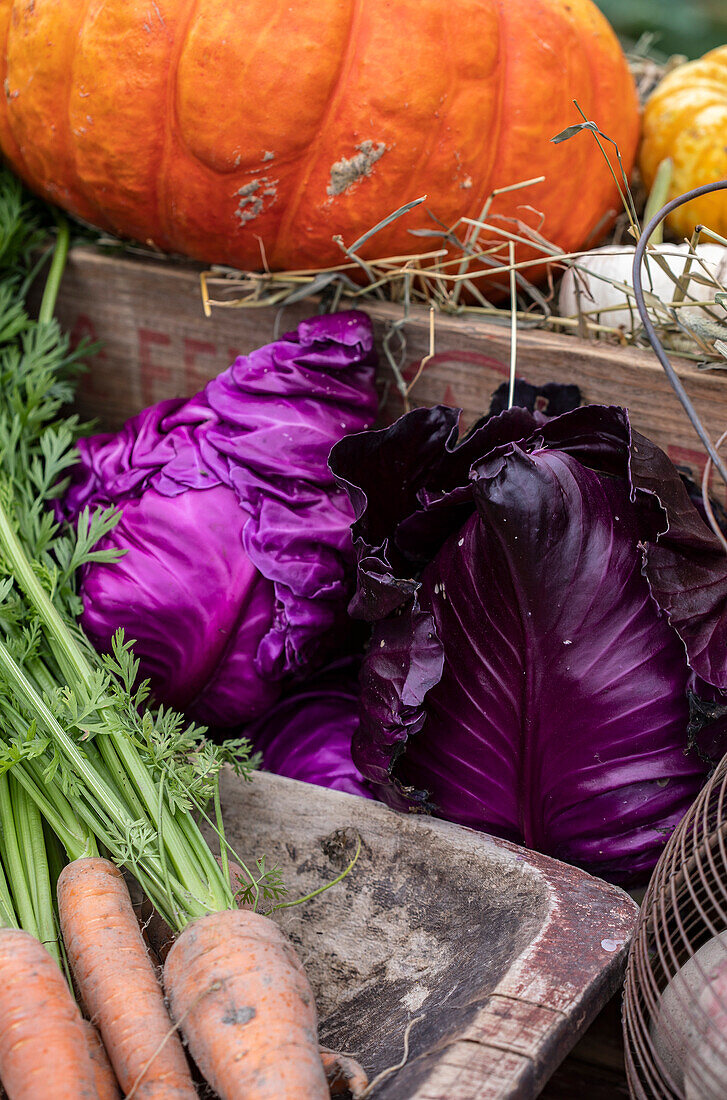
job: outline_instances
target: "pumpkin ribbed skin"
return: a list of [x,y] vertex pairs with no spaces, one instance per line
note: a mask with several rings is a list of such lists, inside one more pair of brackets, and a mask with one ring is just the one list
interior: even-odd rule
[[[591,134],[580,135],[566,145],[552,145],[548,139],[578,119],[573,99],[619,144],[627,169],[634,158],[639,122],[635,89],[616,37],[591,0],[315,0],[246,0],[0,0],[0,35],[5,95],[0,117],[0,146],[30,187],[101,228],[207,261],[261,267],[260,237],[271,268],[322,265],[342,258],[332,234],[339,233],[348,244],[402,203],[426,192],[428,208],[448,225],[461,215],[477,216],[489,191],[544,173],[548,181],[499,199],[493,211],[515,215],[520,204],[529,203],[547,215],[542,231],[566,249],[579,246],[617,200],[611,177]],[[417,244],[406,229],[431,222],[420,210],[375,237],[368,254],[414,250]]]
[[[727,45],[711,51],[698,60],[684,64],[665,76],[650,97],[644,109],[643,138],[639,156],[641,170],[646,184],[650,187],[661,160],[672,157],[673,171],[669,199],[701,185],[727,178]],[[701,223],[723,236],[727,233],[727,192],[722,191],[695,200],[676,209],[667,219],[668,224],[681,236],[691,237],[695,225]]]

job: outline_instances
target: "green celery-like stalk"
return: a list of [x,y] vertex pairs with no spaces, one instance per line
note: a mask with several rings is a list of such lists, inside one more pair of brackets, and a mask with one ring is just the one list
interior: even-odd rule
[[38,938],[55,958],[59,966],[62,966],[58,935],[53,907],[53,897],[41,815],[33,802],[25,793],[11,774],[10,778],[11,794],[19,823],[19,839],[24,853],[31,894],[33,902]]
[[4,772],[0,777],[0,823],[2,830],[2,854],[7,876],[3,873],[0,885],[0,918],[6,925],[20,927],[37,938],[62,968],[62,961],[55,918],[52,890],[41,817],[33,802],[18,785],[13,775]]
[[14,908],[17,913],[20,927],[39,938],[33,903],[25,871],[26,863],[20,847],[16,824],[16,818],[11,797],[10,782],[6,772],[0,775],[0,826],[2,830],[4,862],[6,866],[14,903]]
[[2,863],[0,861],[0,927],[11,928],[18,928],[19,926],[9,886]]
[[[20,746],[20,757],[12,766],[12,776],[39,811],[65,849],[70,859],[97,855],[98,851],[93,833],[84,824],[57,782],[47,782],[47,770],[51,762],[32,752],[22,752],[22,746],[27,744],[30,738],[30,728],[9,699],[4,698],[0,700],[0,708],[5,719],[6,733],[15,733],[15,746]],[[6,752],[11,752],[13,742],[5,742]]]
[[[160,803],[157,786],[131,740],[119,728],[119,715],[110,707],[100,710],[101,719],[107,716],[109,733],[99,739],[99,749],[117,784],[115,792],[105,788],[97,775],[91,776],[89,764],[76,753],[72,762],[80,771],[84,782],[93,783],[97,797],[102,797],[105,808],[123,829],[127,822],[119,819],[128,815],[128,784],[139,795],[151,823],[162,833],[169,859],[192,898],[201,900],[205,912],[227,908],[231,903],[231,890],[219,866],[206,848],[209,857],[200,868],[200,849],[192,850],[188,842],[186,817],[182,828],[164,800]],[[60,613],[38,579],[3,506],[0,501],[0,548],[18,586],[25,594],[43,625],[47,642],[68,685],[88,696],[93,692],[92,668]],[[0,651],[0,664],[8,674],[7,654]],[[66,734],[62,740],[64,754],[68,754],[70,739]],[[44,724],[49,733],[48,715],[43,714]],[[53,736],[58,736],[59,724],[55,723]]]
[[58,220],[58,232],[50,268],[40,306],[38,316],[39,325],[49,322],[54,318],[55,307],[68,254],[70,241],[70,232],[68,222],[59,216]]
[[[39,726],[48,734],[79,780],[78,797],[76,803],[77,815],[83,819],[99,840],[122,865],[129,866],[138,878],[140,871],[144,876],[144,885],[151,899],[167,918],[175,911],[183,914],[182,924],[214,910],[196,897],[184,878],[170,880],[164,873],[158,857],[145,856],[141,859],[133,850],[125,853],[119,838],[132,837],[141,823],[129,815],[122,801],[104,779],[97,774],[79,746],[61,725],[15,661],[5,645],[0,641],[0,673],[13,690],[15,695],[33,715]],[[58,826],[58,816],[48,812],[48,804],[38,797],[36,804],[51,826]],[[59,826],[56,833],[63,842],[66,835]],[[219,872],[218,866],[207,848],[211,860]],[[69,850],[69,854],[75,859],[76,853]],[[153,831],[153,824],[149,822],[149,830]],[[169,896],[170,888],[173,900]]]

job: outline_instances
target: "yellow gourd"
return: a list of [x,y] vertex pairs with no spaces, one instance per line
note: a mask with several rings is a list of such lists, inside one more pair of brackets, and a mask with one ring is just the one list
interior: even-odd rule
[[[669,156],[674,163],[669,199],[701,185],[727,178],[727,44],[711,51],[698,60],[685,64],[665,75],[645,105],[639,164],[646,186],[650,188],[660,163]],[[723,236],[727,236],[727,190],[700,198],[678,208],[668,217],[667,224],[680,236],[691,237],[695,225],[701,223]]]

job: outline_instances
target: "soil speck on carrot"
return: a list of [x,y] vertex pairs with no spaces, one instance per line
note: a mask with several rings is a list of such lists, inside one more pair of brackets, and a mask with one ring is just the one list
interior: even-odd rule
[[238,1008],[231,1008],[223,1017],[222,1022],[229,1025],[243,1025],[249,1022],[256,1015],[255,1008],[245,1006]]

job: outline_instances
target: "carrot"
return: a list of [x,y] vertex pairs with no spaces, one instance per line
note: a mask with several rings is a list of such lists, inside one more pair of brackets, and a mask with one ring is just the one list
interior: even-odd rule
[[83,1020],[84,1029],[86,1033],[87,1044],[92,1064],[95,1084],[98,1100],[121,1100],[121,1092],[115,1074],[100,1036],[96,1028],[88,1020]]
[[271,920],[251,911],[229,910],[210,914],[193,922],[183,930],[169,952],[164,969],[164,981],[172,1016],[184,1035],[193,1058],[211,1086],[223,1100],[328,1100],[329,1092],[317,1041],[317,1017],[313,996],[306,976],[291,944]]
[[93,1021],[98,1025],[107,1052],[124,1094],[134,1089],[136,1100],[194,1100],[197,1096],[179,1037],[173,1033],[160,986],[148,957],[123,876],[111,862],[98,858],[83,858],[68,864],[59,875],[57,890],[59,916],[69,962],[84,1002]]
[[[349,1095],[354,1100],[358,1100],[368,1086],[368,1077],[356,1059],[320,1046],[319,1050],[331,1097]],[[233,894],[239,908],[247,909],[252,907],[252,903],[242,902],[241,897],[248,884],[248,878],[238,863],[228,858],[227,862]],[[172,938],[170,932],[166,949],[167,954],[171,944]]]
[[[354,1059],[322,1047],[320,1053],[331,1096],[350,1095],[355,1100],[362,1094],[368,1084],[368,1079],[364,1070]],[[147,901],[136,916],[142,923],[142,930],[146,940],[157,957],[164,963],[174,941],[174,934],[168,925],[150,905]],[[228,865],[233,894],[237,900],[248,884],[248,880],[241,867],[232,860],[228,859]],[[250,908],[247,902],[242,908]]]
[[19,929],[1,928],[0,933],[0,1077],[11,1100],[97,1100],[93,1071],[80,1011],[72,997],[64,977],[56,962],[41,943],[31,935]]
[[331,1097],[350,1094],[353,1100],[358,1100],[364,1093],[369,1083],[366,1073],[357,1061],[349,1056],[321,1047],[320,1054],[326,1075]]

